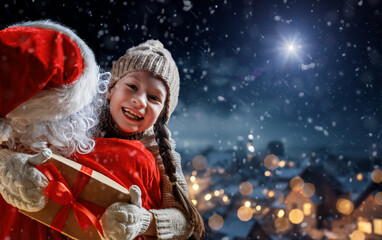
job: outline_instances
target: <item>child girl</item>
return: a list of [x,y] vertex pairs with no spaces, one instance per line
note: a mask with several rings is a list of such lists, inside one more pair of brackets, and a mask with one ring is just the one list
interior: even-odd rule
[[[111,137],[140,140],[155,157],[161,176],[161,182],[162,204],[160,209],[152,209],[148,211],[132,204],[120,203],[114,204],[107,209],[101,220],[106,235],[111,239],[131,239],[135,236],[141,234],[146,238],[171,239],[185,239],[194,231],[196,237],[204,231],[203,221],[188,197],[188,191],[186,181],[181,169],[180,156],[174,149],[175,145],[172,139],[166,125],[177,104],[179,91],[179,74],[175,62],[170,54],[159,41],[150,40],[135,47],[128,49],[125,55],[120,58],[113,64],[112,73],[112,78],[109,85],[108,100],[109,107],[107,108],[103,123],[101,127],[102,136],[106,138]],[[147,228],[143,227],[145,222],[150,222]]]

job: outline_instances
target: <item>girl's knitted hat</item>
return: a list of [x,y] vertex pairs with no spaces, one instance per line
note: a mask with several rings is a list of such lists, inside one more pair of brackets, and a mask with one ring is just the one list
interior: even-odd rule
[[165,108],[167,112],[167,117],[166,121],[167,123],[176,106],[178,101],[179,89],[180,82],[178,69],[175,62],[172,57],[170,52],[166,49],[160,41],[156,40],[149,40],[135,47],[128,49],[125,55],[119,58],[113,65],[111,73],[112,73],[112,78],[109,85],[109,90],[113,88],[117,81],[130,72],[139,71],[146,71],[151,72],[159,76],[165,85],[167,89],[168,96],[167,96]]

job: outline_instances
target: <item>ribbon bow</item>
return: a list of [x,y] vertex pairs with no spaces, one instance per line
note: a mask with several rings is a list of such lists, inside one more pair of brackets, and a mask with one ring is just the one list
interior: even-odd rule
[[86,230],[92,223],[104,238],[103,230],[97,217],[87,208],[83,204],[79,202],[77,198],[83,190],[91,177],[93,170],[87,167],[82,166],[78,174],[72,191],[64,178],[52,163],[49,164],[41,165],[37,167],[50,181],[45,191],[46,195],[52,200],[57,203],[64,206],[57,214],[53,220],[50,227],[60,232],[63,230],[70,208],[72,208],[76,219],[82,229]]

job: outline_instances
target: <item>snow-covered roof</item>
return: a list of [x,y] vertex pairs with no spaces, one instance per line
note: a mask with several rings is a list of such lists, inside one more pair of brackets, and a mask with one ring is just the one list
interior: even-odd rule
[[265,189],[269,189],[267,187],[263,187],[259,186],[258,187],[254,187],[253,191],[249,196],[250,198],[259,199],[265,199],[269,198],[267,196],[263,194],[263,190]]
[[239,187],[237,183],[236,183],[229,185],[224,188],[224,190],[225,194],[230,195],[234,195],[239,193]]
[[228,151],[211,151],[206,154],[206,157],[208,162],[207,167],[210,168],[219,168],[217,167],[226,168],[230,168],[232,164],[232,161],[233,157],[232,152]]
[[277,202],[273,202],[271,205],[272,208],[285,209],[286,209],[286,208],[285,204],[282,204]]
[[294,177],[299,175],[303,170],[303,168],[299,167],[294,167],[292,168],[278,168],[275,172],[277,177],[279,178],[290,179]]
[[241,238],[246,238],[249,234],[256,220],[252,218],[251,220],[245,222],[240,220],[237,215],[236,212],[232,212],[224,221],[223,227],[217,232],[225,234],[232,239],[236,237]]
[[369,185],[371,184],[371,180],[370,173],[363,174],[363,178],[362,180],[358,180],[354,178],[350,178],[349,176],[343,177],[338,177],[337,179],[341,182],[343,190],[346,192],[348,192],[352,193],[351,196],[353,201],[358,198],[358,197],[362,192],[366,190]]

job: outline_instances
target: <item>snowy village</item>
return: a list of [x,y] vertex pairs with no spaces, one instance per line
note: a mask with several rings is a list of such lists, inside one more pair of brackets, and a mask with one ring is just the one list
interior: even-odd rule
[[289,158],[284,150],[283,143],[279,141],[271,141],[264,152],[256,154],[253,144],[253,135],[249,133],[247,142],[239,142],[237,147],[229,151],[218,151],[209,149],[192,159],[192,166],[184,169],[195,169],[186,174],[190,188],[190,195],[198,209],[202,212],[208,229],[207,239],[230,239],[234,240],[249,239],[329,239],[333,240],[382,239],[382,169],[374,169],[374,165],[380,164],[381,160],[375,157],[372,163],[365,159],[358,160],[332,154],[328,148],[323,147],[297,158]]

